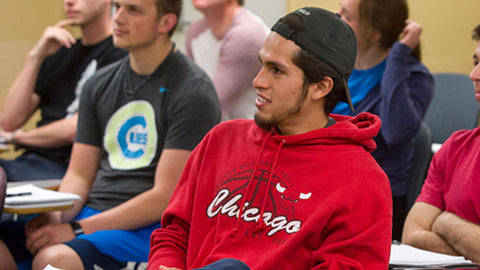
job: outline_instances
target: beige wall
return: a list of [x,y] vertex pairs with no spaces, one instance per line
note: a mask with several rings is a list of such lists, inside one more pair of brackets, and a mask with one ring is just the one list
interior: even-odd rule
[[[23,66],[27,54],[41,35],[47,26],[53,24],[63,16],[62,0],[2,0],[0,12],[0,106],[5,106],[4,101],[5,96],[11,84]],[[16,153],[0,153],[1,157],[12,158]],[[38,117],[38,112],[34,120],[27,123],[25,127],[28,128],[34,125],[35,121]]]
[[58,0],[38,1],[40,0],[29,0],[11,1],[3,0],[0,12],[0,99],[2,101],[11,83],[22,67],[27,53],[43,32],[46,26],[54,23],[63,16],[62,1]]
[[[476,43],[471,40],[471,31],[480,21],[478,14],[480,7],[480,1],[476,0],[460,0],[456,1],[448,0],[409,0],[410,14],[411,19],[415,20],[422,24],[424,28],[422,36],[422,46],[423,62],[429,67],[432,72],[455,72],[469,74],[472,68],[472,56]],[[339,4],[340,0],[287,0],[287,6],[288,12],[303,6],[313,6],[322,7],[337,12],[339,8]],[[384,1],[388,4],[388,0]]]

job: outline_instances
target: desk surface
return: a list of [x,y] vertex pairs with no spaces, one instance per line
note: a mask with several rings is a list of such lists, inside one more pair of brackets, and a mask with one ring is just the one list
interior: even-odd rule
[[48,212],[53,211],[57,211],[62,210],[62,211],[71,209],[73,206],[73,204],[69,205],[55,206],[40,207],[22,208],[10,208],[7,206],[4,207],[3,212],[7,213],[20,214],[36,214]]
[[61,182],[61,179],[48,179],[44,180],[39,180],[27,181],[7,182],[7,187],[11,187],[23,185],[28,184],[34,184],[34,185],[39,187],[48,189],[53,190],[57,190]]

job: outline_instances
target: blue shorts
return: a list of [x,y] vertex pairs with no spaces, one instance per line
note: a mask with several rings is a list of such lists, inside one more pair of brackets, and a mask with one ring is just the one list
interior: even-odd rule
[[[123,230],[99,231],[88,235],[82,235],[70,241],[63,243],[73,249],[80,257],[84,265],[84,269],[94,269],[94,265],[97,265],[104,269],[121,269],[127,267],[126,269],[141,269],[147,263],[150,245],[150,235],[156,229],[161,227],[159,222],[140,229],[127,231]],[[19,266],[23,264],[28,264],[33,258],[25,246],[25,240],[24,227],[26,220],[21,221],[2,223],[0,227],[0,237],[5,243],[11,252]],[[102,212],[85,206],[76,218],[78,220],[91,216]]]
[[67,164],[55,161],[38,154],[30,152],[28,152],[13,160],[0,159],[0,167],[2,167],[6,174],[8,182],[32,180],[59,179],[63,178],[67,168]]

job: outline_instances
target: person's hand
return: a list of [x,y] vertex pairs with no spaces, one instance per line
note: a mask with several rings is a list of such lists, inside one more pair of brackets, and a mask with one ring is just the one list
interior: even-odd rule
[[9,144],[15,143],[14,142],[14,137],[16,133],[22,132],[21,130],[17,130],[13,132],[6,131],[2,130],[0,130],[0,152],[3,151],[9,150],[10,149]]
[[66,19],[58,22],[53,26],[47,27],[40,39],[30,53],[32,55],[42,58],[49,56],[55,53],[63,46],[70,48],[76,41],[72,34],[65,29],[65,27],[74,24],[74,19]]
[[422,26],[418,23],[414,21],[410,20],[406,20],[406,25],[403,30],[402,36],[400,40],[400,43],[402,43],[409,47],[413,50],[416,46],[417,47],[420,41],[420,37],[422,30]]
[[27,236],[37,229],[48,224],[58,224],[60,223],[55,217],[53,213],[43,213],[32,219],[28,221],[25,227],[25,233]]
[[75,238],[75,235],[70,225],[71,224],[47,224],[37,229],[29,231],[27,234],[26,246],[29,251],[34,255],[41,249],[45,247],[64,242],[69,241]]
[[1,143],[6,144],[10,144],[12,142],[13,138],[13,132],[6,131],[2,130],[0,130],[0,133]]
[[19,129],[16,130],[12,132],[8,131],[0,130],[0,152],[5,151],[10,149],[9,144],[15,144],[15,136],[20,133],[23,133],[23,131]]
[[172,267],[168,267],[161,265],[160,267],[159,265],[159,270],[183,270],[178,268]]

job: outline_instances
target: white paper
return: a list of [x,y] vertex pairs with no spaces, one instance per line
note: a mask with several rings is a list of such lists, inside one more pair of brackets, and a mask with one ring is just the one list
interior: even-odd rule
[[453,264],[472,263],[468,260],[461,256],[452,256],[444,254],[428,251],[416,248],[408,245],[402,244],[392,244],[391,249],[390,264],[399,265],[420,265],[424,266],[428,265],[445,264]]
[[73,202],[73,200],[79,200],[82,198],[78,195],[69,193],[53,191],[51,190],[40,188],[32,184],[27,184],[25,185],[12,187],[8,187],[6,194],[17,194],[22,193],[31,192],[31,195],[5,197],[5,207],[13,206],[30,205],[28,206],[35,205],[35,206],[45,204],[51,205],[57,203],[65,206],[65,202]]

